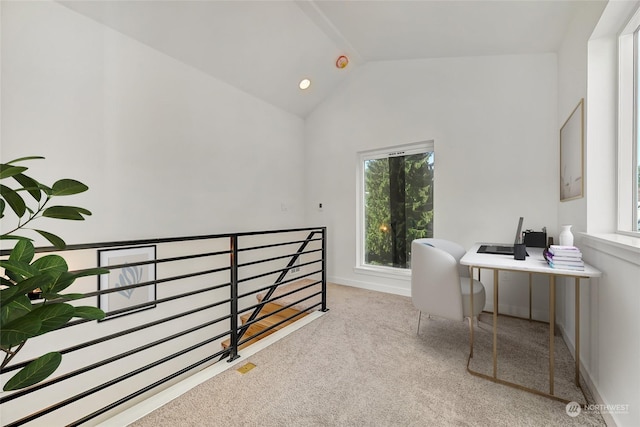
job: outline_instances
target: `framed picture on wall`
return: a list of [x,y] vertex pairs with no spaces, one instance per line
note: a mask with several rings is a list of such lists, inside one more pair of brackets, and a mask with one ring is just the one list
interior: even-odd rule
[[[98,251],[98,263],[100,267],[110,268],[110,273],[98,277],[98,287],[99,291],[119,289],[116,291],[100,294],[98,298],[98,306],[107,314],[103,320],[107,320],[139,311],[154,308],[156,304],[149,304],[156,301],[156,272],[155,268],[156,252],[156,246],[137,247],[102,250]],[[139,286],[135,286],[146,283],[150,284]]]
[[560,201],[567,201],[583,197],[584,181],[583,175],[584,171],[584,99],[581,99],[568,118],[560,130]]

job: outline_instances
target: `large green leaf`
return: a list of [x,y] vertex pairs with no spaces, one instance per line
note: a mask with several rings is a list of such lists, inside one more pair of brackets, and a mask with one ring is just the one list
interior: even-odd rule
[[58,255],[47,255],[43,257],[38,259],[32,263],[32,266],[38,269],[42,274],[48,274],[56,279],[63,273],[68,271],[68,266],[64,258]]
[[88,187],[84,184],[78,181],[71,179],[63,179],[55,182],[52,188],[54,196],[61,196],[72,195],[84,192],[88,190]]
[[63,272],[59,277],[43,290],[47,294],[58,294],[71,285],[75,281],[76,277],[73,273]]
[[[4,325],[16,319],[25,315],[30,312],[33,307],[29,298],[25,295],[21,295],[8,304],[3,304],[0,308],[0,325]],[[3,326],[0,326],[1,330]]]
[[22,198],[17,192],[10,188],[1,184],[0,185],[0,196],[7,202],[19,219],[25,214],[26,208],[26,204]]
[[39,270],[31,265],[27,262],[19,261],[9,259],[7,260],[0,260],[0,267],[6,268],[5,274],[9,276],[13,281],[19,281],[25,278],[29,278],[35,276],[39,274]]
[[41,326],[38,335],[40,335],[57,329],[65,324],[74,316],[75,310],[74,306],[64,303],[56,303],[52,304],[46,304],[38,306],[32,310],[29,314],[23,317],[33,317],[38,318],[41,322]]
[[38,316],[33,316],[33,310],[27,314],[2,325],[0,332],[0,347],[7,349],[19,344],[26,340],[39,334],[42,326],[42,322]]
[[50,287],[46,289],[46,294],[58,294],[71,285],[77,278],[96,275],[109,274],[110,270],[103,268],[91,268],[89,269],[79,270],[72,272],[66,273],[66,272],[60,275],[55,282],[52,283]]
[[75,307],[75,312],[74,317],[77,317],[92,320],[97,320],[104,319],[105,315],[104,311],[98,308],[89,306],[82,306],[78,307]]
[[38,182],[32,178],[27,176],[23,174],[19,174],[12,177],[18,182],[18,183],[22,185],[23,189],[29,192],[29,193],[35,200],[39,202],[42,197],[42,192]]
[[54,246],[58,249],[64,249],[66,248],[66,244],[63,239],[51,233],[42,230],[34,229],[34,231],[35,231],[44,237]]
[[4,216],[4,212],[6,205],[6,201],[5,203],[4,199],[0,199],[0,218],[3,218]]
[[16,244],[12,250],[8,260],[18,261],[26,263],[30,263],[33,258],[35,253],[35,249],[33,245],[30,241],[26,240],[19,240]]
[[0,179],[2,179],[6,178],[20,174],[28,169],[27,167],[10,165],[8,164],[0,164]]
[[17,163],[23,161],[39,159],[45,159],[44,157],[40,156],[25,156],[27,157],[23,157],[7,162],[7,164],[12,164]]
[[7,382],[3,388],[4,391],[16,390],[36,384],[49,376],[57,369],[61,362],[62,356],[60,353],[54,352],[46,354],[31,362],[22,369]]
[[77,220],[84,220],[83,215],[91,215],[91,212],[83,208],[70,206],[51,206],[43,211],[42,215],[46,217],[54,218],[58,219]]
[[12,286],[0,290],[0,305],[8,304],[19,297],[39,288],[47,288],[54,279],[50,276],[45,274],[42,274],[23,280]]

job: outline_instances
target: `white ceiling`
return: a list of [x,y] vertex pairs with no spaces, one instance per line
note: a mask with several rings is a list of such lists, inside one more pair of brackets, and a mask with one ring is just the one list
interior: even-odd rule
[[[355,69],[366,62],[441,57],[557,52],[568,23],[585,2],[573,0],[517,0],[505,1],[483,0],[362,1],[322,0],[266,0],[254,1],[232,0],[167,1],[163,0],[138,0],[60,1],[61,4],[282,109],[304,118]],[[334,62],[343,53],[351,59],[346,69],[338,69]],[[311,78],[312,86],[306,91],[298,90],[298,82],[305,77]]]

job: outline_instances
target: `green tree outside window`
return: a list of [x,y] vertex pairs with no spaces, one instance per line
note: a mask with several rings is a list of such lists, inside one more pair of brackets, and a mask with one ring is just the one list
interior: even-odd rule
[[417,154],[393,156],[385,158],[366,160],[364,165],[365,175],[365,225],[365,246],[364,250],[365,264],[409,269],[411,240],[433,236],[433,190],[434,152],[427,152]]

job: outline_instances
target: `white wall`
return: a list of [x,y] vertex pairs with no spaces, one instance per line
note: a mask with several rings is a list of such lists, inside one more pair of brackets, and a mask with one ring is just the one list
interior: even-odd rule
[[[86,207],[95,214],[86,221],[39,221],[37,227],[58,233],[69,243],[92,243],[106,241],[209,234],[303,226],[303,121],[182,63],[53,2],[3,2],[1,6],[1,108],[0,153],[3,161],[30,155],[42,155],[47,159],[29,163],[31,175],[48,185],[61,178],[74,178],[85,182],[91,189],[85,194],[55,201]],[[72,291],[89,292],[96,290],[95,279],[76,283]],[[27,406],[13,401],[3,418],[11,419]],[[29,348],[52,348],[51,341],[60,339],[52,333]],[[90,326],[97,330],[115,326],[93,322]],[[12,225],[11,218],[2,218],[3,231]],[[71,356],[60,370],[71,367],[75,356]],[[85,380],[77,380],[74,386],[86,389]]]
[[90,187],[89,193],[68,199],[68,203],[88,208],[95,214],[83,223],[66,221],[42,222],[39,226],[60,234],[69,243],[79,243],[267,229],[303,225],[303,121],[182,63],[53,2],[2,2],[2,108],[1,153],[3,161],[27,155],[44,155],[46,160],[32,163],[33,176],[47,184],[64,177],[79,179]]
[[[585,99],[584,106],[585,120],[587,124],[584,129],[585,158],[589,159],[593,157],[586,149],[587,139],[586,130],[590,122],[587,111],[593,107],[587,98],[587,42],[602,11],[604,4],[585,3],[571,22],[559,51],[558,60],[558,79],[559,83],[558,92],[558,121],[561,128],[581,99]],[[558,224],[572,224],[571,229],[575,237],[574,243],[580,247],[580,233],[587,229],[587,199],[586,195],[591,188],[590,172],[585,160],[584,197],[558,203]],[[570,339],[570,348],[573,344],[574,318],[574,296],[573,281],[560,279],[557,289],[557,321]],[[589,286],[589,282],[585,282],[585,286]]]
[[[525,216],[525,228],[541,229],[545,225],[551,234],[556,234],[558,188],[557,181],[557,64],[555,54],[454,58],[370,63],[360,69],[307,119],[305,136],[308,176],[306,204],[309,222],[328,225],[329,278],[333,281],[408,295],[410,281],[355,273],[356,168],[359,151],[433,139],[435,143],[435,237],[452,239],[468,248],[476,241],[513,241],[518,216]],[[504,286],[500,303],[509,304],[509,287]],[[323,211],[316,209],[318,202],[323,202]],[[547,296],[541,297],[543,307]]]
[[[585,181],[585,198],[559,204],[559,223],[575,223],[577,243],[583,251],[585,259],[604,273],[601,278],[582,282],[581,287],[581,301],[580,344],[583,373],[599,403],[611,405],[629,405],[627,410],[602,412],[609,425],[636,426],[640,424],[640,343],[636,309],[640,296],[640,239],[612,235],[616,230],[617,195],[616,172],[617,40],[617,34],[622,23],[634,6],[634,2],[610,2],[602,15],[603,4],[586,4],[569,29],[559,55],[559,93],[560,117],[569,114],[571,105],[583,96],[586,100]],[[574,291],[572,285],[559,289],[560,314],[558,321],[564,328],[565,341],[573,350],[576,340],[574,334]]]
[[[213,78],[52,2],[0,2],[2,52],[0,153],[3,161],[26,155],[44,155],[47,160],[32,164],[33,175],[46,183],[61,177],[79,178],[90,186],[90,192],[69,201],[92,210],[95,215],[83,223],[53,222],[50,228],[73,243],[210,233],[313,224],[329,226],[328,268],[331,281],[408,294],[409,281],[355,273],[355,171],[358,151],[432,139],[436,145],[435,235],[469,246],[476,241],[511,241],[518,216],[524,216],[527,229],[546,227],[557,238],[558,224],[573,223],[577,232],[603,226],[592,218],[611,218],[609,195],[615,194],[615,188],[594,187],[597,155],[609,153],[614,140],[587,139],[586,198],[564,203],[558,203],[558,129],[581,97],[587,98],[587,112],[593,113],[587,93],[587,39],[601,6],[585,3],[584,13],[570,27],[560,54],[443,59],[370,63],[359,70],[303,123],[300,119],[268,105]],[[632,413],[613,416],[617,425],[639,425],[640,348],[634,308],[638,300],[639,265],[609,254],[610,248],[591,239],[585,247],[586,259],[604,272],[604,278],[583,288],[582,356],[588,378],[606,404],[631,404]],[[561,294],[560,321],[572,345],[572,289]],[[501,301],[517,303],[520,295],[501,290]],[[537,295],[537,300],[543,307],[547,296]]]
[[[602,278],[581,284],[581,357],[583,373],[599,404],[629,405],[629,412],[603,414],[610,425],[633,426],[640,424],[640,366],[640,344],[634,312],[639,298],[640,258],[637,251],[622,250],[594,237],[583,237],[580,232],[615,232],[615,133],[603,112],[612,111],[609,100],[592,98],[592,87],[615,87],[615,75],[597,64],[615,65],[615,58],[601,46],[609,42],[598,39],[587,43],[605,3],[586,3],[569,28],[557,59],[551,55],[481,58],[459,58],[416,61],[370,63],[352,76],[350,80],[307,119],[305,140],[309,167],[306,205],[309,221],[329,226],[329,278],[335,282],[409,295],[409,281],[361,274],[355,272],[355,196],[357,151],[431,139],[436,140],[435,235],[456,240],[468,247],[477,240],[511,240],[514,218],[524,214],[526,228],[547,227],[556,240],[560,224],[573,224],[577,243],[583,249],[586,260],[604,272]],[[581,98],[585,98],[586,129],[585,198],[559,203],[559,129]],[[575,348],[573,285],[558,285],[557,320],[571,349]],[[501,287],[501,312],[517,312],[527,301],[514,289],[505,302],[505,286]],[[548,296],[534,288],[534,308],[543,319]],[[522,289],[522,279],[501,274],[501,282],[520,282],[514,287]],[[491,302],[491,278],[487,282],[489,310]],[[502,181],[496,178],[497,170],[510,177]],[[614,80],[606,82],[597,79],[607,75]],[[324,209],[315,208],[322,201]],[[502,303],[516,305],[502,308]]]

